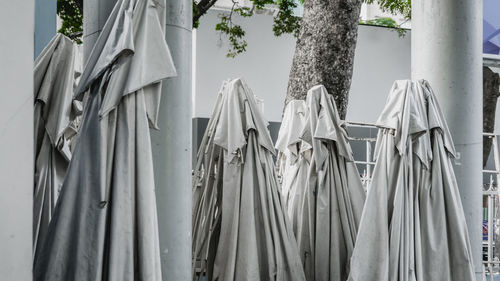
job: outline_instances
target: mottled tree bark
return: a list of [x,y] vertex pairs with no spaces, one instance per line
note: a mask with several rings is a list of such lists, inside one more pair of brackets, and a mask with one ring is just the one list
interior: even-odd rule
[[347,107],[349,89],[351,83],[359,17],[362,1],[358,0],[306,0],[301,25],[289,78],[287,93],[285,104],[294,99],[305,99],[307,91],[314,85],[323,84],[330,94],[334,96],[340,116],[344,120]]
[[[494,131],[495,121],[495,114],[496,110],[497,100],[500,95],[499,88],[500,83],[500,79],[499,74],[494,72],[488,67],[483,67],[483,132],[487,132],[491,133]],[[487,161],[491,150],[492,139],[488,137],[483,137],[483,167],[486,166]]]

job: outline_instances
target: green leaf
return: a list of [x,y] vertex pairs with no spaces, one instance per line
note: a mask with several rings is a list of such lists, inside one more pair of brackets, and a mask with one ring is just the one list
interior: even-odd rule
[[278,14],[274,17],[273,30],[275,36],[280,36],[283,34],[292,34],[297,37],[300,29],[300,25],[301,19],[300,17],[294,15],[294,10],[297,6],[294,0],[280,0],[278,3],[279,10]]
[[81,40],[83,28],[83,16],[77,6],[74,0],[57,0],[57,13],[61,19],[62,23],[61,28],[57,31],[71,38],[80,45],[82,42]]
[[411,0],[363,0],[364,2],[368,4],[372,4],[376,3],[380,7],[382,11],[387,12],[389,12],[394,15],[399,14],[403,16],[407,19],[411,19]]
[[232,22],[232,14],[226,15],[228,14],[219,14],[220,22],[216,24],[215,29],[223,35],[227,35],[230,47],[226,56],[233,58],[242,53],[246,51],[247,43],[245,39],[244,41],[245,32],[240,25],[237,25]]

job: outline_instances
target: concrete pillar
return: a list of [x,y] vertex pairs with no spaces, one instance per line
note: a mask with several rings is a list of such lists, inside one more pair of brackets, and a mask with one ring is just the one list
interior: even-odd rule
[[158,209],[159,229],[162,263],[163,281],[170,281],[191,280],[191,244],[192,238],[191,231],[192,227],[191,222],[192,205],[191,178],[192,169],[191,160],[191,146],[192,126],[191,122],[192,38],[192,0],[166,0],[166,37],[177,71],[177,77],[169,78],[163,82],[163,86],[159,116],[159,131],[152,130],[151,134],[155,173],[156,193]]
[[35,0],[35,15],[34,54],[35,59],[45,47],[53,37],[56,33],[57,4],[57,0]]
[[102,29],[108,18],[117,0],[84,0],[83,25],[83,64],[85,65],[88,58]]
[[482,266],[482,89],[482,0],[471,1],[467,0],[414,0],[412,4],[412,31],[411,35],[412,73],[412,79],[427,79],[436,94],[450,129],[459,157],[454,163],[455,171],[468,226],[476,272],[476,278],[480,281]]
[[32,207],[34,162],[33,157],[33,84],[34,26],[34,1],[0,1],[0,137],[0,280],[32,280]]

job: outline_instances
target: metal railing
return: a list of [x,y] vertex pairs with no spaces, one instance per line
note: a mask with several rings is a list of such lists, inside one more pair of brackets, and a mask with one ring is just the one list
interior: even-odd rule
[[[366,191],[371,182],[373,169],[375,165],[374,157],[372,149],[372,143],[376,143],[376,138],[370,137],[349,137],[349,142],[364,142],[365,147],[364,160],[359,160],[355,159],[354,163],[365,167],[361,175],[361,181]],[[359,128],[378,129],[375,125],[367,123],[351,122],[346,122],[348,128]]]
[[[495,236],[495,229],[498,229],[499,225],[497,215],[498,204],[500,197],[500,190],[498,187],[498,183],[500,183],[500,156],[498,144],[498,135],[490,133],[483,133],[483,136],[491,139],[491,144],[493,152],[494,168],[493,170],[483,169],[483,175],[489,175],[489,183],[483,185],[483,202],[486,202],[486,206],[482,206],[487,210],[483,216],[486,215],[486,230],[483,223],[483,250],[486,246],[486,256],[483,260],[483,281],[489,280],[493,281],[495,276],[498,275],[500,267],[500,261],[495,256],[494,240]],[[485,233],[487,238],[484,242],[484,237]]]

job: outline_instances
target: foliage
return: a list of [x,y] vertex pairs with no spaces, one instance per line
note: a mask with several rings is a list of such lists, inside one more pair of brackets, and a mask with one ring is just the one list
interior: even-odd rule
[[[230,47],[228,51],[227,56],[232,58],[245,51],[248,44],[245,39],[245,31],[240,25],[233,23],[233,15],[238,15],[244,18],[251,17],[254,13],[269,8],[276,9],[273,26],[272,28],[275,35],[280,36],[284,34],[292,34],[297,38],[300,27],[301,18],[294,14],[294,9],[299,5],[303,5],[305,0],[250,0],[252,8],[240,6],[238,0],[233,0],[233,6],[229,12],[219,14],[220,21],[215,28],[222,35],[227,36]],[[57,0],[57,13],[63,22],[59,32],[73,38],[76,42],[81,43],[81,39],[83,27],[83,14],[82,10],[83,4],[83,0]],[[394,14],[402,14],[408,21],[411,17],[411,0],[361,0],[365,3],[370,4],[378,4],[382,10]],[[205,14],[215,3],[218,0],[193,0],[193,28],[199,27],[199,18]],[[400,36],[405,36],[406,30],[402,28],[391,18],[379,18],[366,21],[361,21],[360,23],[382,26],[393,28],[397,31]]]
[[403,15],[407,20],[411,19],[411,0],[363,0],[365,3],[370,4],[374,4],[374,3],[378,4],[381,9],[385,12],[388,12],[394,15],[397,14]]
[[[192,3],[193,9],[192,13],[194,14],[192,15],[198,15],[200,12],[200,10],[195,0],[193,0]],[[193,19],[193,28],[198,28],[199,26],[199,19]]]
[[[228,37],[230,48],[226,56],[233,58],[237,55],[245,51],[248,44],[244,38],[245,32],[240,25],[234,25],[232,16],[235,12],[241,16],[246,17],[252,16],[255,11],[262,10],[267,6],[272,7],[277,7],[277,12],[274,18],[273,31],[276,36],[280,36],[284,34],[292,34],[297,38],[300,28],[301,18],[294,15],[294,10],[298,4],[303,5],[305,0],[250,0],[254,6],[251,9],[246,7],[244,8],[240,7],[237,0],[233,0],[233,7],[229,13],[225,13],[218,15],[221,20],[216,26],[216,30]],[[377,3],[383,11],[393,14],[402,14],[408,21],[411,17],[411,0],[362,0],[364,3],[371,4]],[[392,18],[386,17],[363,21],[359,23],[393,28],[401,38],[405,35],[407,31],[395,22]]]
[[243,16],[250,16],[247,8],[236,8],[228,15],[224,14],[220,14],[219,16],[221,20],[216,26],[216,30],[222,32],[220,33],[228,35],[229,43],[231,47],[226,56],[234,58],[237,55],[245,51],[246,50],[247,42],[243,39],[245,32],[240,25],[233,24],[231,19],[233,11]]
[[62,27],[57,31],[71,38],[80,44],[83,28],[83,16],[82,12],[77,4],[75,0],[57,0],[57,13],[62,21]]
[[407,30],[398,25],[395,20],[389,17],[384,17],[382,18],[378,18],[364,21],[360,20],[360,24],[374,25],[377,26],[388,27],[393,29],[397,32],[400,37],[404,37],[406,34]]
[[219,14],[220,22],[217,24],[215,29],[220,32],[221,35],[225,35],[228,37],[229,45],[227,56],[233,58],[237,55],[244,52],[248,44],[244,39],[245,33],[241,26],[234,23],[233,20],[233,15],[236,14],[244,18],[246,17],[250,17],[257,11],[262,11],[269,5],[273,5],[278,8],[278,12],[274,18],[273,31],[276,36],[280,36],[283,34],[290,33],[297,37],[300,25],[300,18],[294,15],[293,10],[298,5],[292,0],[277,0],[276,2],[273,0],[250,0],[253,6],[252,8],[240,6],[238,0],[233,0],[233,5],[229,13],[223,13]]
[[373,25],[389,27],[397,27],[397,25],[396,21],[391,18],[385,17],[383,18],[378,18],[365,21],[361,21],[361,23]]
[[[273,31],[276,36],[280,36],[287,33],[292,34],[297,38],[299,31],[301,18],[294,15],[294,9],[298,5],[292,0],[279,0],[278,3],[279,13],[274,17]],[[300,0],[301,2],[303,4],[303,0]]]

